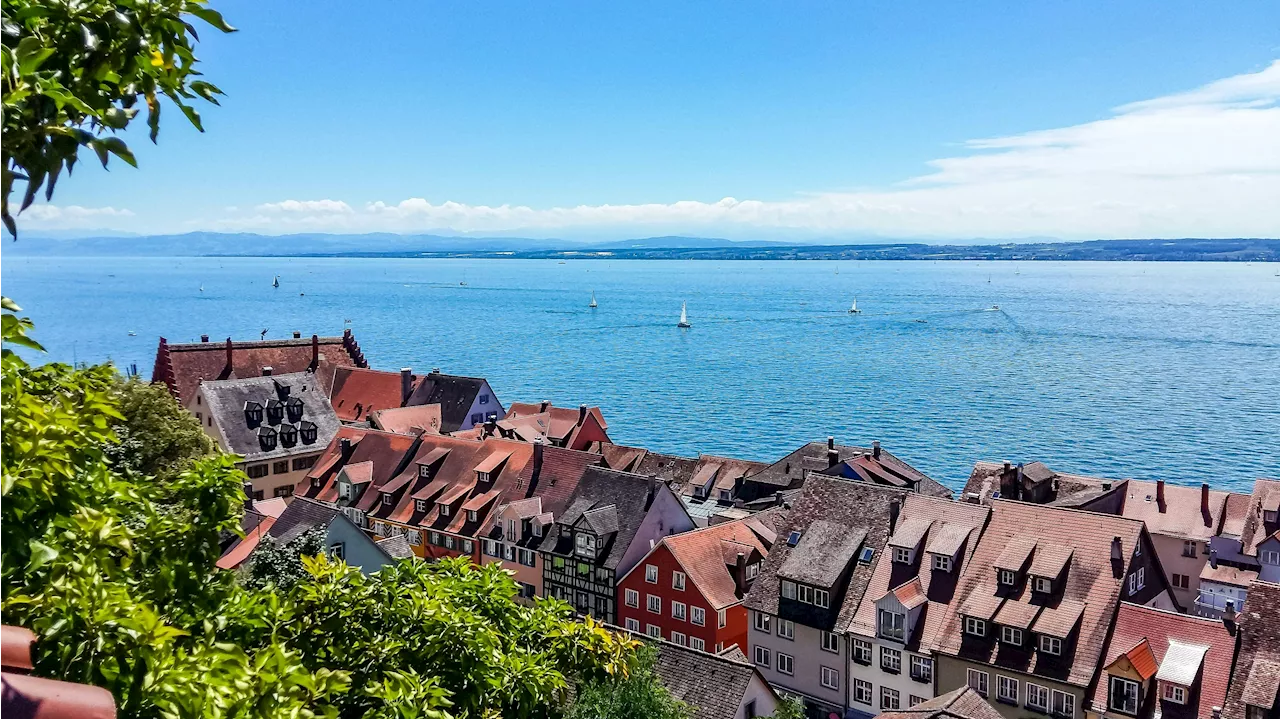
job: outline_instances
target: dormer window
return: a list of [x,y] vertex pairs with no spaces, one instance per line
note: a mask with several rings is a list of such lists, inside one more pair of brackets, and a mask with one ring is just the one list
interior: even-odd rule
[[350,498],[352,485],[347,482],[338,482],[338,496],[343,499]]
[[490,481],[490,473],[486,471],[476,471],[476,477],[478,483],[486,483]]
[[905,614],[896,612],[892,612],[881,608],[878,613],[878,635],[883,638],[891,639],[897,641],[904,641],[905,633]]
[[415,500],[415,509],[417,512],[424,513],[429,511],[428,501],[423,499]]
[[760,568],[758,562],[749,564],[746,567],[746,578],[749,582],[754,579],[759,575]]
[[270,451],[275,449],[277,445],[278,432],[274,429],[269,427],[263,427],[259,429],[258,435],[260,446],[263,451]]
[[1263,515],[1264,523],[1269,524],[1276,523],[1280,515],[1280,511],[1274,510],[1264,510]]
[[381,498],[382,506],[391,506],[394,501],[394,496],[390,493],[383,493]]
[[580,556],[594,559],[596,555],[596,537],[588,533],[582,532],[578,532],[575,537],[575,553]]
[[985,636],[986,623],[985,620],[975,617],[966,616],[964,619],[964,633],[972,636],[981,637]]
[[1056,656],[1060,656],[1062,652],[1062,639],[1046,635],[1042,635],[1040,638],[1039,648],[1041,653]]
[[433,473],[431,465],[423,464],[418,464],[418,475],[420,479],[430,479]]
[[1167,701],[1179,704],[1186,704],[1187,696],[1187,689],[1183,686],[1167,682],[1164,682],[1162,696]]
[[263,408],[260,403],[252,401],[246,401],[244,408],[244,413],[246,418],[246,422],[251,426],[253,426],[261,423],[263,418]]
[[829,608],[829,595],[828,591],[797,583],[787,580],[782,580],[780,586],[781,596],[786,599],[791,599],[822,608]]
[[1126,714],[1137,715],[1139,687],[1138,683],[1124,677],[1110,676],[1108,705],[1111,710]]
[[696,486],[694,489],[694,494],[695,498],[701,499],[706,497],[707,491],[706,486]]
[[301,419],[304,410],[302,401],[298,397],[293,397],[288,400],[286,404],[286,411],[290,421],[295,423]]
[[478,521],[478,512],[475,510],[467,510],[467,522],[474,522]]
[[308,421],[304,421],[300,423],[299,434],[301,441],[305,444],[311,444],[317,441],[318,433],[317,425]]
[[1017,576],[1015,572],[1007,569],[1000,569],[998,572],[998,581],[1001,586],[1011,586],[1015,585]]
[[893,547],[893,562],[901,564],[910,564],[912,557],[911,558],[912,553],[910,549],[903,547]]
[[311,487],[317,489],[322,486],[322,479],[319,477],[311,477]]
[[719,491],[719,501],[732,501],[732,495],[731,490],[723,489]]
[[1006,626],[1001,628],[1001,643],[1008,644],[1014,646],[1022,646],[1023,642],[1023,631],[1019,628]]
[[268,404],[266,410],[269,424],[278,424],[283,421],[284,413],[284,404],[277,400],[271,400]]
[[451,512],[450,506],[446,504],[440,504],[439,513],[440,517],[449,517]]
[[934,570],[948,572],[952,571],[953,563],[952,557],[944,555],[933,555],[932,566]]
[[282,424],[278,430],[280,442],[284,447],[292,447],[297,443],[298,435],[297,428],[291,424]]
[[1053,581],[1051,578],[1043,577],[1033,577],[1033,591],[1038,593],[1047,594],[1051,594],[1053,591]]

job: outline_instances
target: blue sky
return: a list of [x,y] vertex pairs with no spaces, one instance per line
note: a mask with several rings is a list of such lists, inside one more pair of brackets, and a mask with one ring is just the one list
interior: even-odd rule
[[1280,166],[1280,2],[1250,2],[695,2],[309,2],[212,0],[239,32],[225,37],[206,30],[198,52],[208,78],[228,92],[222,106],[202,108],[206,134],[181,126],[176,112],[167,115],[158,146],[150,146],[143,127],[127,134],[141,165],[101,171],[85,161],[49,206],[36,206],[19,220],[23,228],[173,232],[192,231],[466,232],[533,236],[608,237],[677,233],[748,238],[792,237],[801,239],[1200,236],[1279,235]]

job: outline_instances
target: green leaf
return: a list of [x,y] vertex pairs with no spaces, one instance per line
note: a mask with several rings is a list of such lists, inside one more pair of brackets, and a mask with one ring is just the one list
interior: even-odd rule
[[112,137],[108,136],[100,139],[96,141],[98,145],[102,146],[125,162],[136,168],[137,166],[136,160],[133,154],[124,141],[117,137]]
[[193,108],[187,105],[181,105],[179,106],[193,126],[202,133],[204,131],[202,125],[199,113]]
[[189,2],[185,8],[186,12],[192,14],[214,27],[226,33],[238,31],[226,22],[220,13],[210,8],[204,6],[195,2]]
[[25,75],[34,73],[44,61],[54,54],[55,48],[44,48],[39,38],[32,36],[27,36],[20,41],[15,51],[15,56],[18,61],[19,73]]
[[58,557],[58,552],[44,543],[34,540],[29,541],[30,553],[30,558],[28,564],[28,569],[35,570]]

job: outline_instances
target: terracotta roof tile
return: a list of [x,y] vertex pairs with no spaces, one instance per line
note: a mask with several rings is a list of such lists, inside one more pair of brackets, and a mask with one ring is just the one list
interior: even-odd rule
[[1056,607],[1045,607],[1033,625],[1033,630],[1038,633],[1065,639],[1076,628],[1085,609],[1085,603],[1072,600],[1063,600]]
[[1244,607],[1239,620],[1241,634],[1234,667],[1233,680],[1228,687],[1228,698],[1223,713],[1224,719],[1246,719],[1246,704],[1261,707],[1264,712],[1280,700],[1277,696],[1277,683],[1280,679],[1280,584],[1258,581],[1250,585]]
[[925,590],[919,577],[918,576],[895,588],[892,592],[897,600],[908,610],[913,609],[927,602],[928,600]]
[[995,568],[1018,572],[1022,570],[1026,564],[1027,560],[1036,547],[1037,543],[1033,537],[1019,537],[1013,539],[1006,544],[991,566]]
[[1040,577],[1055,578],[1059,576],[1063,570],[1069,563],[1073,553],[1073,547],[1058,545],[1045,542],[1046,543],[1037,543],[1028,572],[1029,575]]
[[[403,379],[400,373],[353,367],[334,367],[332,376],[329,396],[335,412],[343,422],[366,421],[372,411],[401,407],[407,398],[403,391]],[[418,378],[410,374],[410,391],[416,385]]]
[[1159,502],[1159,486],[1157,482],[1128,480],[1122,513],[1123,516],[1144,521],[1151,533],[1199,541],[1206,541],[1217,534],[1225,516],[1228,492],[1209,490],[1207,512],[1202,509],[1202,488],[1164,483],[1164,503]]
[[828,444],[821,442],[813,442],[804,445],[771,465],[747,474],[745,481],[774,489],[797,488],[805,481],[810,472],[843,477],[848,480],[901,488],[906,482],[914,483],[920,493],[932,496],[949,498],[952,491],[885,450],[881,449],[878,458],[873,457],[874,449],[842,445],[833,446],[838,463],[831,465]]
[[1257,556],[1257,545],[1280,527],[1280,525],[1266,523],[1263,511],[1280,503],[1280,481],[1260,478],[1255,481],[1248,513],[1245,519],[1241,533],[1241,540],[1245,555]]
[[[770,548],[744,520],[738,520],[665,537],[660,541],[678,562],[690,581],[714,609],[720,609],[738,603],[741,598],[736,595],[736,584],[729,567],[735,562],[737,553],[743,551],[749,563],[761,560],[768,555]],[[753,517],[759,524],[770,524],[780,521],[783,511],[779,509],[765,512]]]
[[442,418],[440,404],[422,405],[375,410],[368,415],[370,423],[376,428],[395,433],[415,435],[425,433],[437,433],[441,431]]
[[1042,610],[1042,605],[1021,602],[1005,601],[994,617],[994,621],[997,625],[1014,627],[1026,630],[1030,628]]

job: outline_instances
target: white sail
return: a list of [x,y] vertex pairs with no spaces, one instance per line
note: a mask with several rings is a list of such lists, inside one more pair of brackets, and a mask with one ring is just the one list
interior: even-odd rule
[[687,314],[687,303],[682,303],[682,307],[680,320],[678,324],[679,327],[689,327],[690,325],[688,321]]
[[598,306],[593,290],[591,296],[591,300],[589,306],[591,308],[595,308]]
[[273,280],[272,286],[275,287],[279,287],[279,276],[275,276]]

